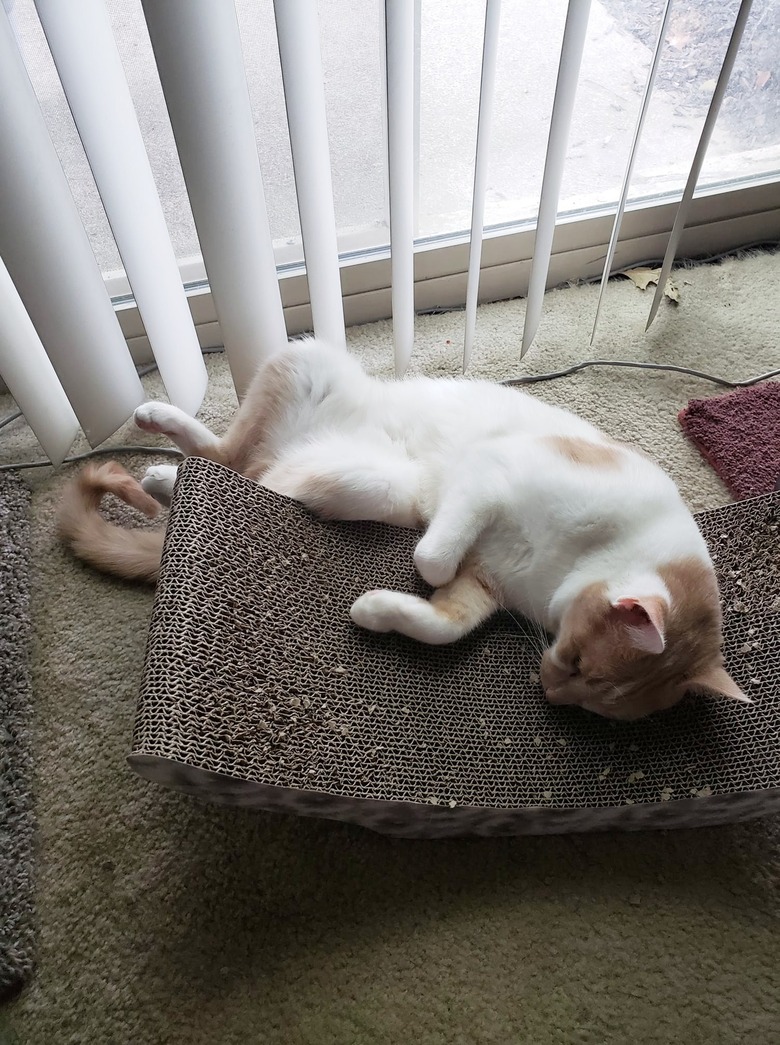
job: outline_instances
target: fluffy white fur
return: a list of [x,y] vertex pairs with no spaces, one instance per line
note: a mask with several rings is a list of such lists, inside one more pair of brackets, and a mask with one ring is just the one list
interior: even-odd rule
[[[555,633],[567,603],[591,582],[608,581],[611,599],[668,593],[655,570],[670,559],[694,556],[709,564],[707,546],[671,479],[652,461],[625,447],[618,468],[584,468],[553,449],[547,437],[571,436],[612,449],[616,447],[595,426],[564,410],[553,407],[519,391],[485,381],[419,378],[389,383],[368,377],[352,356],[306,341],[289,351],[303,395],[267,435],[267,446],[275,462],[262,478],[263,486],[307,503],[319,513],[340,519],[375,520],[408,526],[429,525],[416,550],[415,563],[422,577],[435,588],[450,583],[468,552],[476,551],[484,571],[498,583],[504,602]],[[201,453],[213,436],[198,423],[165,403],[141,406],[135,414],[142,427],[159,426],[187,452]],[[378,630],[394,601],[372,592],[352,615]],[[143,481],[144,488],[165,502],[172,491],[175,467],[154,466]],[[334,487],[326,499],[310,485],[312,476],[333,479]],[[418,619],[410,618],[407,634],[430,643]]]

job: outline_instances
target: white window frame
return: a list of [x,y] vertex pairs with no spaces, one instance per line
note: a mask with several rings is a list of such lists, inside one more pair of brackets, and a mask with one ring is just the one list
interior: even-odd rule
[[[680,257],[710,256],[760,242],[780,241],[780,180],[772,175],[747,185],[709,188],[696,196],[680,246]],[[371,249],[367,235],[353,237],[340,257],[340,272],[346,324],[350,327],[391,317],[391,269],[389,248]],[[609,207],[559,217],[547,283],[549,288],[571,281],[598,279],[601,274],[615,210]],[[468,233],[417,243],[415,250],[415,311],[461,309],[465,305],[468,258]],[[483,302],[526,296],[535,236],[533,222],[486,230],[483,247],[479,299]],[[616,270],[663,257],[680,193],[661,199],[635,201],[626,210],[612,270]],[[293,335],[311,330],[312,321],[304,265],[289,259],[289,247],[277,251],[277,262],[288,333]],[[179,264],[202,349],[222,345],[214,304],[200,258]],[[139,314],[123,276],[109,277],[106,282],[135,363],[150,362],[152,355]]]

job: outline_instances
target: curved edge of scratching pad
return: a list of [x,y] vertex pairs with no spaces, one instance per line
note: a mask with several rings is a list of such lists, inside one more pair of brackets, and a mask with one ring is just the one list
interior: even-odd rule
[[628,831],[714,825],[748,820],[780,812],[780,787],[762,791],[601,808],[562,809],[537,807],[522,809],[498,809],[448,806],[354,798],[265,784],[213,772],[165,757],[135,753],[127,757],[129,765],[142,778],[218,804],[346,822],[387,835],[410,838],[442,838],[468,835],[495,836],[571,833],[616,830]]
[[728,667],[740,685],[756,697],[755,705],[690,698],[672,710],[634,723],[614,723],[576,709],[549,706],[539,685],[538,656],[522,625],[504,614],[452,647],[427,647],[393,635],[374,635],[353,626],[347,609],[361,592],[378,586],[425,594],[411,559],[417,533],[380,525],[321,522],[293,503],[214,463],[191,458],[180,467],[150,627],[143,683],[136,717],[131,764],[144,777],[215,800],[351,821],[387,833],[419,837],[701,826],[769,814],[780,808],[780,562],[780,494],[740,502],[696,516],[719,569]]

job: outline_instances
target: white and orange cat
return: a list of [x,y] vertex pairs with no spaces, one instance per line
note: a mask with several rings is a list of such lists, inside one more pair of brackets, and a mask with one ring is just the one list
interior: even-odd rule
[[[643,454],[611,440],[586,421],[518,391],[480,380],[418,378],[392,382],[369,377],[349,354],[310,340],[291,343],[261,369],[227,433],[220,439],[199,422],[169,404],[150,402],[138,408],[134,419],[142,430],[165,434],[186,454],[212,459],[306,505],[321,517],[346,520],[371,520],[425,529],[414,554],[417,571],[435,590],[429,601],[395,590],[368,591],[349,610],[356,625],[378,632],[396,631],[428,644],[456,642],[502,606],[539,622],[555,639],[542,656],[541,680],[550,703],[575,704],[608,717],[630,720],[674,705],[689,691],[750,702],[723,668],[721,620],[717,584],[705,542],[671,479]],[[151,467],[140,484],[114,462],[87,466],[67,489],[60,510],[60,532],[78,556],[100,569],[125,577],[155,581],[159,568],[163,533],[114,527],[97,513],[102,494],[112,491],[150,516],[171,498],[176,469],[166,465]]]

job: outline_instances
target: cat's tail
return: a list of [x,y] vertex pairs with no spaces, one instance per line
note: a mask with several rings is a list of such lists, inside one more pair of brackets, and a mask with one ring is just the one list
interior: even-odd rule
[[128,579],[154,583],[158,577],[165,530],[129,529],[110,523],[99,514],[99,507],[105,494],[113,494],[151,519],[159,513],[161,507],[124,468],[115,461],[101,464],[88,464],[66,488],[58,509],[58,533],[77,557],[101,571]]

